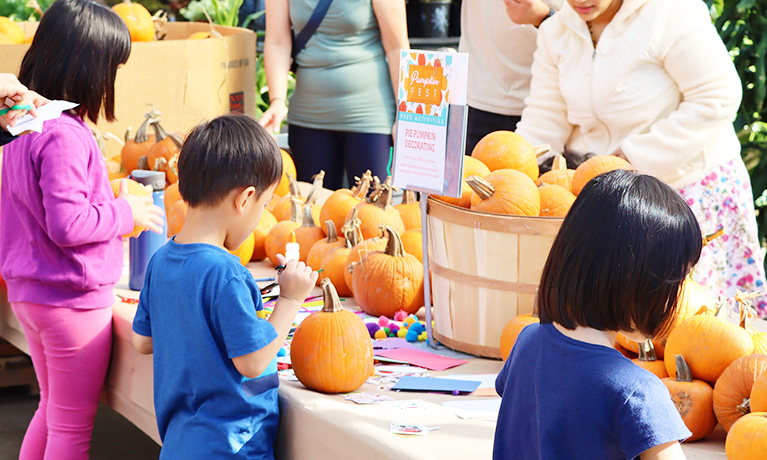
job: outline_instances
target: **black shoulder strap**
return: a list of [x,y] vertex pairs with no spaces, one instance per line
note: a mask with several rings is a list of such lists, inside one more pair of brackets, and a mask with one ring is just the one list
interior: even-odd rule
[[291,57],[295,59],[299,52],[304,48],[311,37],[317,29],[324,18],[333,0],[319,0],[319,1],[305,27],[297,34],[292,43]]

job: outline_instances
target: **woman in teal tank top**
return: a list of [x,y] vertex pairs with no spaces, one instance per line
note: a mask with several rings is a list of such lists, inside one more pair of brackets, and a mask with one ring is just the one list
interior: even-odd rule
[[286,116],[289,126],[289,143],[296,166],[298,179],[308,181],[321,169],[325,170],[325,186],[332,189],[341,188],[344,171],[350,183],[368,169],[383,179],[386,173],[396,109],[394,88],[398,80],[399,50],[409,48],[404,0],[334,0],[318,28],[297,56],[296,86],[290,101],[290,113],[286,110],[287,73],[291,63],[292,29],[298,34],[306,25],[320,0],[266,0],[267,25],[264,52],[265,69],[270,95],[270,106],[259,122],[269,130],[277,131]]

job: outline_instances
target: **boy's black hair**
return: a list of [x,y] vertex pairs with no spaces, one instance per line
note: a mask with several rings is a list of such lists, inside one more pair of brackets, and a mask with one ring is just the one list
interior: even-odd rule
[[701,253],[702,237],[698,222],[684,199],[673,189],[656,178],[631,171],[617,170],[600,175],[588,182],[569,211],[552,246],[544,268],[539,288],[537,305],[541,323],[556,322],[570,330],[579,326],[612,331],[638,331],[650,337],[661,337],[666,333],[677,312],[677,300],[681,285]]
[[253,118],[247,115],[233,113],[218,117],[197,126],[190,132],[182,147],[178,162],[179,191],[184,200],[192,207],[199,206],[216,206],[233,190],[240,187],[254,186],[259,195],[280,180],[282,173],[282,157],[278,146],[270,134]]
[[57,99],[70,101],[80,104],[74,110],[77,115],[96,123],[102,108],[107,121],[114,121],[115,78],[118,67],[128,61],[131,48],[130,34],[124,21],[106,5],[90,0],[56,0],[42,17],[31,45],[24,57],[20,69],[19,80],[31,89],[52,100]]

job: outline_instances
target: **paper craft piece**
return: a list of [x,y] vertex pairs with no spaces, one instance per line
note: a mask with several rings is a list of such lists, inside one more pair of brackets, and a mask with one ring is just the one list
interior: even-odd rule
[[451,374],[450,379],[467,380],[478,380],[482,382],[478,388],[472,394],[472,396],[490,396],[497,397],[499,396],[495,389],[495,381],[497,377],[497,374]]
[[424,351],[403,348],[388,350],[374,351],[374,356],[396,360],[409,364],[425,368],[436,371],[441,371],[467,363],[468,361],[447,357]]
[[378,339],[373,341],[373,347],[374,351],[381,350],[389,350],[393,349],[406,348],[416,350],[422,350],[418,347],[408,342],[402,338],[389,338],[385,339]]
[[497,417],[500,409],[501,398],[494,398],[490,399],[478,399],[455,401],[446,401],[441,404],[454,412],[458,417],[464,419]]
[[431,427],[426,425],[422,425],[404,424],[392,422],[390,425],[390,432],[396,434],[411,435],[415,435],[420,436],[425,435],[434,430],[440,428],[440,426]]
[[343,396],[345,399],[350,400],[358,404],[369,404],[376,403],[394,400],[391,397],[379,394],[366,392],[361,392],[357,393],[351,393]]
[[42,133],[44,122],[49,120],[58,119],[64,111],[69,110],[79,105],[68,101],[54,100],[41,107],[37,108],[37,117],[28,114],[18,120],[15,126],[8,126],[8,132],[15,136],[27,131],[34,131]]
[[421,374],[425,373],[429,370],[424,368],[414,366],[404,365],[380,365],[375,367],[375,369],[378,373],[395,374]]
[[402,391],[428,391],[454,393],[470,393],[476,390],[482,382],[478,381],[457,380],[438,378],[422,377],[404,376],[390,389]]

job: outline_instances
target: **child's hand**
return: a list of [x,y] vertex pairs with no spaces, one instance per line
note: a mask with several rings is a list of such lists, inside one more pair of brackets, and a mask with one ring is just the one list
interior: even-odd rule
[[162,233],[164,222],[164,211],[161,207],[154,205],[153,201],[151,197],[142,197],[128,193],[127,180],[121,180],[120,185],[120,192],[119,197],[125,199],[128,203],[131,209],[133,217],[134,225],[146,228],[156,233]]
[[279,275],[280,297],[283,299],[296,301],[302,303],[310,293],[316,283],[319,274],[313,270],[303,262],[293,260],[286,262],[283,255],[278,254],[277,257],[280,264],[286,266]]

